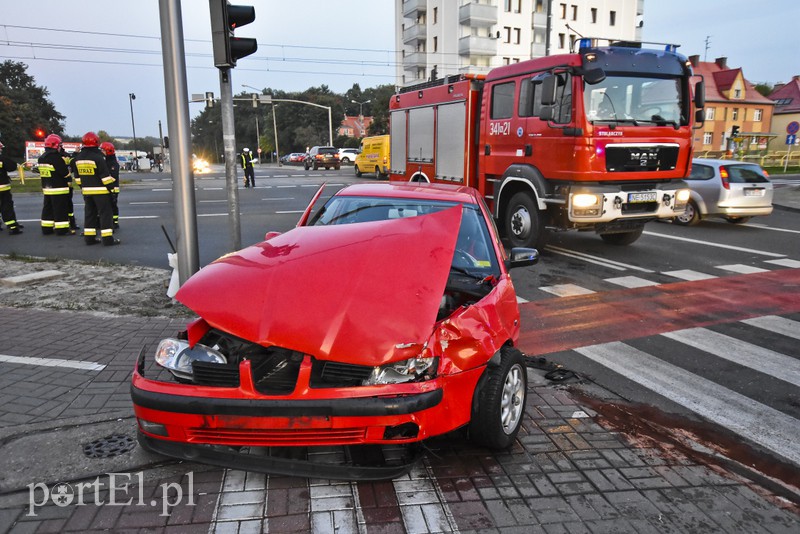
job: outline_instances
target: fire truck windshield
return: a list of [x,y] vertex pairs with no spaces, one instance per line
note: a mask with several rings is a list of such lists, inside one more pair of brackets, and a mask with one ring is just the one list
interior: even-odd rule
[[677,78],[661,78],[608,75],[603,81],[593,85],[584,84],[584,104],[588,120],[592,122],[612,122],[629,123],[635,125],[673,125],[686,124],[686,118],[681,115],[681,80]]

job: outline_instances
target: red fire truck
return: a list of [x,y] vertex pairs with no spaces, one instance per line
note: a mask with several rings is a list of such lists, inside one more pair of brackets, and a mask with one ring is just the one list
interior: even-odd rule
[[658,48],[642,48],[642,43],[618,42],[598,47],[598,39],[581,39],[578,53],[550,56],[495,68],[487,75],[457,75],[403,89],[391,98],[391,180],[465,184],[479,189],[511,246],[543,247],[547,231],[572,229],[597,232],[608,244],[627,245],[639,238],[647,221],[671,218],[683,211],[689,194],[682,179],[689,173],[692,156],[692,131],[703,119],[704,82],[690,83],[692,72],[689,62],[671,44]]

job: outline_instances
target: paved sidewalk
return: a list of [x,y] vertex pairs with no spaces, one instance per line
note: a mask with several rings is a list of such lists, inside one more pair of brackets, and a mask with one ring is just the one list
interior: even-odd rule
[[430,451],[410,475],[394,481],[352,483],[261,475],[173,461],[145,453],[139,447],[112,458],[97,459],[85,457],[82,445],[110,435],[133,437],[136,429],[128,393],[130,373],[140,349],[183,327],[184,321],[159,318],[120,317],[0,307],[0,356],[0,386],[0,532],[262,532],[507,532],[588,533],[611,532],[799,532],[800,520],[797,507],[738,476],[696,458],[643,439],[632,440],[610,429],[565,389],[543,380],[541,371],[529,370],[531,381],[526,420],[516,446],[500,454],[473,447],[458,432],[429,442]]

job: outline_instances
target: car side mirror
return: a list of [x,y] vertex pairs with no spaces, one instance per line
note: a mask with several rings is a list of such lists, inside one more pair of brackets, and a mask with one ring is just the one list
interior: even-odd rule
[[510,269],[529,266],[536,264],[539,260],[539,253],[536,249],[520,247],[515,247],[511,249],[507,263],[507,268]]

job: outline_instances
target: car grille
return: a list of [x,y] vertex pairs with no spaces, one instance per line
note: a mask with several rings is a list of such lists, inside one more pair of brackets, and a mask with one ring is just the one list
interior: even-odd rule
[[288,394],[294,391],[303,359],[302,353],[280,348],[270,349],[268,354],[261,355],[260,358],[251,358],[251,370],[255,387],[258,392],[270,395]]
[[339,429],[309,428],[273,429],[224,429],[190,428],[186,430],[188,441],[198,443],[233,446],[242,445],[267,446],[279,446],[289,444],[293,446],[319,445],[325,443],[332,445],[343,444],[355,444],[364,442],[366,433],[364,428]]
[[620,146],[608,145],[606,149],[606,168],[608,172],[660,171],[676,169],[679,150],[677,146],[646,146],[624,145]]
[[364,366],[328,361],[314,360],[312,367],[312,371],[310,381],[310,386],[314,388],[351,387],[361,385],[363,381],[367,379],[373,371],[373,367]]
[[238,365],[234,364],[221,364],[206,362],[194,361],[192,366],[194,377],[194,383],[198,385],[224,387],[238,387],[240,382],[239,369]]

